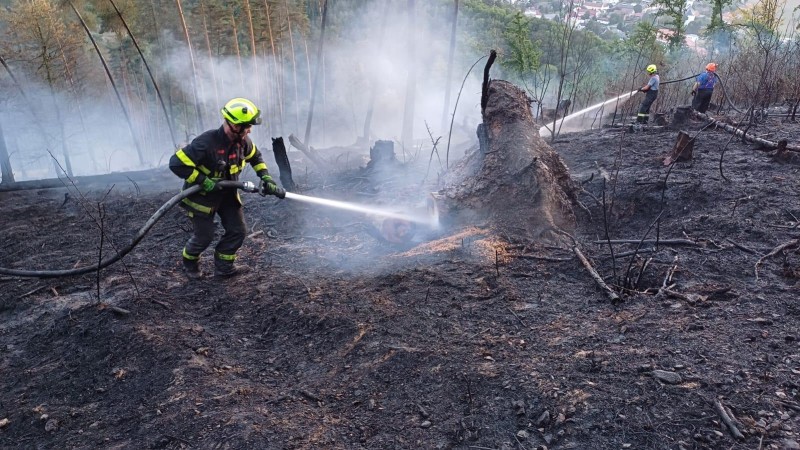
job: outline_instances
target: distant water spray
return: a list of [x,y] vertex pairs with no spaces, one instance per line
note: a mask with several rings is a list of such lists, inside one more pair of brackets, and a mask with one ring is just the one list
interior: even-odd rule
[[619,96],[594,105],[588,107],[567,116],[562,119],[559,119],[553,122],[543,126],[539,130],[540,134],[547,132],[549,133],[552,127],[558,126],[560,124],[562,126],[571,120],[581,117],[588,113],[592,112],[605,107],[607,105],[618,101],[623,102],[638,92],[639,91],[631,91],[631,92],[623,94]]
[[286,192],[286,198],[298,201],[351,211],[374,215],[382,217],[407,221],[434,227],[438,226],[438,221],[435,216],[428,215],[428,216],[416,214],[402,214],[385,209],[352,203],[296,194],[291,192]]

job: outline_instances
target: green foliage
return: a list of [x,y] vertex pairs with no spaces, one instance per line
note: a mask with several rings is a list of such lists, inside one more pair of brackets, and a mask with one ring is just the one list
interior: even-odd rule
[[8,39],[4,39],[2,52],[26,65],[30,72],[38,74],[48,85],[55,87],[64,85],[66,81],[64,74],[71,69],[69,65],[73,63],[70,57],[79,47],[74,32],[61,19],[61,12],[51,0],[17,1],[9,11],[4,11],[0,18],[6,23]]
[[710,35],[717,31],[724,29],[726,25],[723,19],[722,13],[724,8],[732,4],[733,0],[710,0],[712,7],[710,22],[706,28],[706,32]]
[[493,48],[502,51],[505,47],[505,36],[508,25],[513,20],[514,12],[511,8],[491,5],[481,0],[465,0],[461,14],[462,29],[467,29],[470,35],[469,41],[480,53],[488,53],[488,50]]
[[513,17],[506,31],[506,41],[508,48],[508,53],[501,63],[509,72],[520,77],[539,68],[541,52],[531,39],[530,23],[521,12],[517,12]]
[[669,25],[673,34],[669,37],[670,47],[678,47],[683,45],[686,36],[685,21],[688,0],[654,0],[650,5],[659,8],[658,15],[667,17],[670,21]]

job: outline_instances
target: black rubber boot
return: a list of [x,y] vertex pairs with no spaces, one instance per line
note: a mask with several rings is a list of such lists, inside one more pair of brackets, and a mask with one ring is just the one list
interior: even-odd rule
[[229,278],[237,276],[248,272],[250,268],[234,265],[233,261],[227,261],[219,259],[215,259],[215,271],[214,273],[215,277],[224,278]]
[[202,277],[202,272],[200,271],[199,264],[199,260],[192,260],[183,258],[183,266],[184,272],[188,278],[193,279],[198,279]]

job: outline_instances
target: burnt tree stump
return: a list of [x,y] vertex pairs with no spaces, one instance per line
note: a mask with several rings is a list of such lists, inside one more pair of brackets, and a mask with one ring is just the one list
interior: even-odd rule
[[674,129],[680,129],[685,125],[689,123],[690,116],[691,112],[691,106],[680,106],[675,109],[670,126]]
[[394,150],[394,145],[393,141],[385,140],[377,140],[372,148],[370,148],[370,160],[368,164],[370,166],[397,162]]
[[669,155],[664,159],[664,165],[669,165],[676,161],[678,162],[691,161],[693,157],[693,151],[694,141],[686,131],[680,131],[674,146]]
[[531,101],[525,92],[507,81],[493,79],[489,85],[483,116],[483,122],[478,128],[480,147],[457,164],[445,177],[445,187],[435,195],[443,224],[460,225],[486,223],[513,234],[523,231],[531,238],[554,237],[551,230],[558,228],[567,231],[574,231],[576,219],[572,206],[575,199],[576,189],[571,180],[567,167],[561,158],[540,136],[530,108]]

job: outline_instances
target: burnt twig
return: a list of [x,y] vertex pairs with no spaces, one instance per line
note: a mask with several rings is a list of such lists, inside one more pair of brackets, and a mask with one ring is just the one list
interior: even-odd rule
[[603,244],[607,243],[614,244],[656,244],[666,246],[702,246],[698,243],[688,239],[644,239],[639,240],[629,239],[620,239],[618,240],[612,240],[594,241],[595,244]]
[[[650,225],[640,241],[638,243],[632,258],[630,259],[625,275],[625,283],[627,286],[627,281],[631,270],[636,252],[638,252],[645,241],[647,236],[655,225],[660,221],[660,219],[664,212],[663,208],[658,216],[654,220]],[[654,243],[658,246],[660,243],[659,239]]]
[[616,303],[621,300],[618,294],[610,288],[596,271],[588,260],[576,245],[573,247],[573,251],[593,278],[597,285],[601,288],[612,303]]
[[446,169],[449,169],[449,155],[452,133],[453,126],[456,112],[462,91],[469,75],[474,67],[483,59],[487,57],[485,55],[476,60],[467,72],[463,80],[456,99],[453,111],[451,118],[448,136],[446,152],[445,165]]
[[796,239],[779,245],[767,254],[761,257],[755,264],[755,277],[757,282],[759,278],[758,275],[758,268],[761,263],[766,259],[775,255],[786,249],[800,244],[800,239]]
[[730,416],[726,410],[725,406],[722,404],[721,400],[717,399],[714,403],[715,409],[718,414],[723,422],[727,427],[733,436],[738,439],[744,439],[744,436],[739,430],[734,422],[734,419]]

